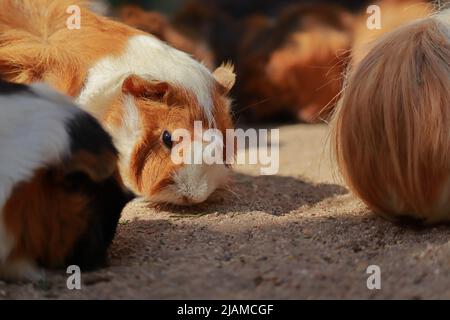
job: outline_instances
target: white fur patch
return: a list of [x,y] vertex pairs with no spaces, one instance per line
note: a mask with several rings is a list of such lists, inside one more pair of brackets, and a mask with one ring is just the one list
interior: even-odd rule
[[108,56],[97,62],[89,71],[84,88],[78,98],[77,102],[86,107],[87,111],[100,119],[108,107],[110,102],[121,92],[122,84],[126,77],[132,74],[138,75],[144,79],[162,81],[185,88],[194,93],[211,126],[214,125],[213,100],[211,95],[214,78],[206,67],[185,53],[169,46],[151,35],[140,35],[130,38],[124,53],[120,56]]
[[133,191],[134,189],[131,183],[127,178],[129,177],[128,171],[131,159],[131,155],[137,141],[138,141],[141,134],[139,112],[137,109],[132,96],[126,96],[124,102],[124,113],[122,119],[123,122],[117,127],[106,124],[106,129],[113,137],[114,144],[120,155],[119,167],[124,184]]
[[53,162],[61,160],[70,150],[70,140],[64,124],[80,111],[70,105],[68,100],[44,86],[36,85],[31,87],[35,95],[21,91],[15,93],[0,95],[0,264],[6,259],[14,243],[12,235],[8,234],[3,224],[2,209],[16,184],[31,178],[35,170]]

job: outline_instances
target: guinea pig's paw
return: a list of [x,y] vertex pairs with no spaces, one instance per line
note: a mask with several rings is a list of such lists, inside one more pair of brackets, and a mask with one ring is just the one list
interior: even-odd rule
[[34,263],[26,259],[15,259],[17,260],[7,262],[0,266],[0,279],[11,281],[26,281],[35,283],[41,281],[45,279],[45,274],[43,270],[38,268]]
[[114,174],[117,166],[118,154],[112,142],[111,138],[96,120],[88,114],[80,112],[72,119],[67,123],[71,146],[70,149],[71,153],[64,166],[66,173],[82,172],[88,175],[91,180],[98,182],[105,180]]

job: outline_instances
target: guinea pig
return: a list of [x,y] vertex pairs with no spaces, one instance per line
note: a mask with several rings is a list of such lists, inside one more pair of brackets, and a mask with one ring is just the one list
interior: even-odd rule
[[279,115],[307,122],[314,122],[326,117],[336,102],[342,86],[342,74],[346,66],[347,54],[351,46],[352,15],[339,7],[324,5],[297,5],[284,11],[275,19],[263,16],[254,16],[245,20],[245,32],[238,49],[237,71],[241,75],[237,87],[237,95],[240,107],[251,120],[267,120]]
[[127,5],[122,7],[118,11],[118,18],[124,23],[131,26],[153,35],[159,39],[169,44],[175,48],[190,54],[196,59],[204,64],[211,69],[214,67],[214,58],[213,54],[204,41],[196,41],[188,38],[176,30],[171,24],[165,16],[157,12],[147,11],[133,5]]
[[217,1],[188,0],[184,3],[174,14],[171,18],[171,23],[176,30],[195,43],[201,43],[213,52],[214,64],[217,65],[224,61],[236,61],[236,50],[237,44],[245,31],[239,23],[239,18],[229,14],[225,8],[217,6]]
[[113,238],[122,209],[132,196],[119,181],[117,165],[118,155],[110,137],[95,119],[46,86],[40,84],[28,86],[0,81],[0,278],[11,280],[39,280],[43,275],[39,267],[56,268],[78,265],[83,271],[103,266],[106,261],[107,250]]
[[450,11],[444,11],[438,14],[402,26],[376,40],[371,49],[349,74],[342,99],[332,122],[333,138],[333,145],[338,165],[343,177],[352,191],[374,211],[388,217],[413,217],[428,223],[444,221],[450,219]]
[[228,183],[231,169],[224,163],[203,164],[175,164],[171,158],[171,149],[177,143],[172,141],[172,132],[177,129],[194,130],[194,121],[202,121],[203,129],[214,128],[224,133],[227,128],[233,128],[230,113],[230,103],[227,94],[233,85],[235,76],[232,67],[224,65],[212,73],[203,65],[185,53],[171,47],[154,37],[139,30],[94,14],[83,6],[83,2],[68,0],[0,0],[0,70],[12,81],[23,83],[43,81],[75,99],[84,109],[97,118],[112,136],[120,155],[119,169],[125,185],[135,193],[157,202],[185,205],[195,204],[207,200],[212,193]]

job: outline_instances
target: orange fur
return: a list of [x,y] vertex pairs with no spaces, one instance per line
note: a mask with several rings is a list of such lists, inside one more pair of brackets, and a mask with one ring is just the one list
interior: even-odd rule
[[[0,72],[6,80],[22,83],[30,83],[38,81],[45,81],[60,91],[71,96],[76,96],[80,91],[89,68],[100,58],[106,55],[118,55],[123,51],[127,38],[140,32],[138,31],[94,14],[83,7],[84,1],[60,0],[23,0],[19,1],[5,0],[0,0],[0,5],[2,9],[0,13]],[[79,4],[81,9],[82,29],[73,31],[67,28],[66,23],[69,16],[66,12],[67,8],[75,4]]]
[[239,84],[239,100],[243,107],[252,106],[251,110],[253,118],[260,119],[268,119],[280,113],[284,113],[305,121],[312,122],[317,121],[319,116],[327,116],[320,112],[329,105],[328,111],[333,105],[341,87],[341,74],[344,70],[346,53],[350,47],[352,19],[350,15],[342,9],[334,7],[313,5],[309,6],[300,5],[289,9],[278,17],[274,24],[268,19],[256,16],[247,20],[247,32],[242,41],[239,50],[238,73],[242,75]]
[[[103,57],[120,56],[124,52],[127,42],[133,36],[146,34],[141,31],[96,15],[85,8],[82,1],[61,0],[0,0],[0,7],[4,10],[0,11],[0,71],[7,80],[25,83],[37,81],[45,81],[64,93],[76,98],[84,87],[87,74],[90,68]],[[145,157],[147,162],[143,167],[145,184],[141,187],[137,182],[132,168],[121,166],[122,177],[137,194],[151,196],[151,184],[169,180],[177,168],[171,163],[170,154],[161,148],[161,139],[156,143],[156,134],[164,129],[183,128],[192,130],[195,120],[205,120],[204,111],[197,100],[192,98],[192,93],[183,88],[172,85],[169,91],[170,95],[177,95],[177,99],[170,101],[161,100],[157,97],[148,98],[152,93],[123,92],[108,104],[105,114],[97,115],[113,136],[116,129],[125,122],[123,106],[125,95],[133,94],[138,106],[141,125],[145,130],[134,143],[133,157],[141,158]],[[222,73],[211,79],[211,94],[214,98],[213,112],[216,124],[221,130],[232,127],[228,102],[225,96],[229,90],[222,89],[230,84],[221,85],[221,81],[229,82],[229,77]],[[77,3],[81,6],[81,30],[69,30],[66,26],[67,15],[66,8]],[[142,88],[152,90],[151,84],[144,84]],[[169,103],[175,103],[178,108],[169,108]],[[234,75],[230,68],[225,68],[226,72]],[[137,150],[148,153],[140,155]],[[148,145],[143,149],[142,144]]]
[[374,3],[380,7],[381,13],[381,29],[369,29],[367,26],[367,19],[369,18],[369,14],[365,12],[358,17],[355,24],[354,39],[352,51],[352,64],[357,64],[366,55],[374,41],[389,32],[402,25],[420,18],[428,17],[432,12],[432,8],[430,4],[420,0],[385,0]]
[[[161,136],[164,130],[171,132],[178,128],[187,128],[193,136],[192,124],[197,121],[207,122],[197,103],[196,98],[189,92],[183,89],[170,86],[159,101],[151,100],[146,97],[137,97],[136,104],[138,111],[142,116],[141,121],[141,127],[145,130],[133,151],[131,165],[126,170],[129,184],[140,193],[151,197],[169,185],[173,184],[173,172],[181,167],[170,162],[170,151],[161,142]],[[229,110],[225,112],[216,112],[217,127],[225,137],[225,130],[233,126],[231,119],[228,105],[219,92],[221,88],[217,86],[214,98],[214,104],[218,110]],[[106,122],[118,125],[122,122],[122,107],[123,102],[119,99],[113,104],[105,118]]]
[[343,97],[333,121],[333,143],[338,164],[343,177],[353,192],[357,195],[374,211],[389,216],[410,216],[433,222],[449,219],[450,205],[449,183],[450,171],[450,138],[448,131],[450,124],[450,59],[449,14],[445,12],[442,15],[447,22],[434,17],[418,21],[395,30],[376,41],[373,47],[355,68],[350,72]]
[[81,193],[71,193],[66,191],[64,185],[64,176],[56,170],[48,170],[40,169],[30,181],[22,183],[16,187],[3,209],[4,213],[4,222],[8,229],[18,240],[9,258],[11,260],[28,258],[48,267],[62,267],[65,259],[84,230],[88,221],[89,209],[89,199]]

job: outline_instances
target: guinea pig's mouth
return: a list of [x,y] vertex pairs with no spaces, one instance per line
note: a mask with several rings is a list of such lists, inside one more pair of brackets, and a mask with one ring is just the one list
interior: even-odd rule
[[181,206],[191,206],[200,204],[208,200],[211,195],[218,189],[225,188],[223,187],[229,183],[231,170],[223,165],[186,165],[173,172],[170,178],[164,179],[155,184],[150,193],[147,199],[153,202]]

